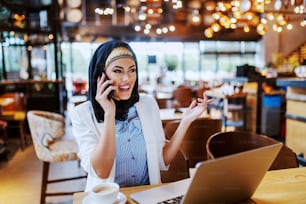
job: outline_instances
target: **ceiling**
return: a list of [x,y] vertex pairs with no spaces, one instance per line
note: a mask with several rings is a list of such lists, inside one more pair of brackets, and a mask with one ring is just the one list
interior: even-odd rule
[[[169,2],[152,0],[146,2],[159,2],[163,10],[163,14],[152,20],[156,27],[162,24],[171,24],[175,26],[175,31],[159,35],[153,32],[146,34],[142,32],[136,32],[134,28],[135,24],[135,18],[131,17],[131,13],[127,16],[123,9],[122,5],[136,1],[126,1],[118,0],[114,2],[117,4],[111,4],[116,11],[116,15],[112,15],[106,16],[102,15],[98,15],[94,12],[95,8],[106,8],[107,2],[112,3],[115,1],[86,0],[88,1],[82,2],[81,6],[76,7],[82,11],[83,16],[81,22],[72,22],[67,20],[69,10],[64,4],[61,6],[63,22],[62,27],[65,39],[86,41],[94,40],[100,37],[109,37],[127,40],[148,41],[157,41],[161,40],[172,41],[197,41],[206,39],[204,36],[204,29],[208,26],[204,24],[205,20],[205,15],[203,15],[203,23],[199,25],[191,24],[190,17],[192,10],[192,6],[196,7],[201,6],[199,9],[201,13],[204,1],[200,0],[187,1],[187,0],[182,1],[182,7],[175,10],[169,5],[173,3],[169,0]],[[257,33],[255,28],[251,28],[250,32],[246,33],[241,29],[229,29],[216,33],[211,40],[237,40],[252,41],[260,39],[262,36]]]
[[[206,0],[183,0],[179,1],[167,0],[103,0],[56,0],[0,0],[0,6],[4,5],[12,11],[19,13],[24,13],[28,14],[37,12],[38,17],[41,10],[49,10],[48,17],[48,21],[52,23],[54,28],[61,33],[61,39],[65,41],[94,41],[103,38],[113,38],[131,41],[189,41],[212,40],[221,40],[232,41],[236,40],[249,41],[256,41],[262,38],[257,32],[255,27],[251,26],[249,32],[244,32],[242,27],[235,29],[223,29],[215,33],[212,38],[206,38],[204,35],[205,28],[209,27],[209,22],[212,17],[212,13],[207,12],[206,7],[208,3],[212,3],[216,4],[222,1]],[[153,31],[146,34],[142,31],[138,32],[135,31],[135,25],[145,23],[139,20],[141,14],[140,10],[144,5],[153,9],[156,12],[150,15],[147,12],[147,18],[146,22],[151,22],[153,29],[168,25],[174,25],[176,29],[172,32],[157,34]],[[275,12],[274,6],[274,2],[279,1],[283,2],[282,9],[289,15],[293,14],[289,12],[288,5],[283,4],[290,2],[286,0],[271,0],[271,5],[265,5],[265,10]],[[105,9],[109,7],[114,10],[112,15],[99,15],[94,9]],[[191,17],[195,10],[198,10],[200,18],[200,23],[195,23],[191,21]],[[175,2],[181,2],[181,5],[173,9]],[[305,12],[298,17],[306,18]],[[162,8],[163,12],[158,14],[158,8]],[[132,9],[128,12],[125,11],[127,7]],[[133,13],[133,7],[137,12]],[[34,19],[30,19],[29,24]],[[37,31],[32,29],[31,31]]]

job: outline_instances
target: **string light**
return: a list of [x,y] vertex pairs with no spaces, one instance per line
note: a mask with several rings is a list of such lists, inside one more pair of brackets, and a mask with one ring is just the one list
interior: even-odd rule
[[[293,26],[290,22],[289,16],[284,14],[281,9],[283,5],[282,0],[275,0],[273,7],[276,10],[273,12],[265,12],[265,5],[270,4],[272,0],[235,0],[215,3],[213,0],[207,0],[204,7],[208,13],[212,16],[213,22],[210,23],[204,32],[205,37],[211,38],[215,35],[213,34],[219,32],[223,29],[237,29],[241,28],[245,32],[250,32],[254,27],[259,35],[263,35],[267,32],[268,28],[267,24],[270,20],[273,24],[272,29],[276,32],[281,32],[285,29],[292,30]],[[294,12],[297,14],[305,14],[305,8],[303,4],[294,7]],[[305,19],[300,23],[301,27],[306,25]]]
[[[284,29],[289,30],[293,29],[290,19],[284,10],[284,5],[287,10],[286,3],[281,0],[234,0],[220,1],[208,0],[204,1],[196,0],[191,1],[187,1],[188,13],[184,13],[185,17],[181,17],[188,20],[189,25],[196,26],[205,26],[204,35],[207,38],[212,38],[215,33],[230,29],[242,29],[246,34],[252,31],[256,31],[260,35],[264,35],[268,29],[268,21],[270,21],[272,26],[272,30],[276,32],[282,32]],[[130,17],[131,20],[129,25],[133,25],[135,32],[142,32],[146,35],[163,35],[176,30],[174,22],[175,16],[178,10],[183,8],[183,1],[179,0],[128,0],[123,6],[123,7]],[[294,13],[305,15],[305,6],[302,4],[298,4],[290,7]],[[110,8],[105,8],[103,9],[96,9],[95,12],[100,15],[113,15],[114,10]],[[306,25],[305,20],[300,22],[301,27]],[[273,8],[269,12],[264,9],[269,4],[268,8]],[[183,12],[187,12],[185,8]]]
[[[178,9],[182,8],[182,1],[178,0],[164,0],[164,2],[160,1],[162,0],[150,1],[146,0],[142,0],[138,6],[139,10],[135,9],[134,11],[138,19],[134,19],[134,25],[135,23],[134,30],[137,32],[142,32],[146,35],[154,34],[157,35],[167,34],[169,32],[174,32],[176,29],[173,23],[174,22],[166,22],[164,16],[166,14],[164,11],[164,6],[166,6],[170,7],[175,10]],[[198,16],[199,19],[194,19],[195,22],[200,22],[200,17]]]

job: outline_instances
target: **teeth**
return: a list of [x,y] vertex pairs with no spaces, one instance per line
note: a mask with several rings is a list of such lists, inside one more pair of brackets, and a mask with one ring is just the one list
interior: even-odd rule
[[129,86],[121,86],[120,89],[129,89]]

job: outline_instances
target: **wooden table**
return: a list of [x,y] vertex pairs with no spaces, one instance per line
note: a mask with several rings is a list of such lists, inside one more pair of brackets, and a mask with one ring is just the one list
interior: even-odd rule
[[0,98],[0,106],[5,106],[10,104],[15,100],[12,98]]
[[14,99],[12,98],[0,98],[0,114],[2,111],[2,107],[6,106],[14,102]]
[[[25,108],[22,106],[24,106],[23,102],[19,102],[23,100],[23,97],[17,99],[17,94],[19,98],[19,93],[5,93],[5,98],[2,94],[0,97],[0,120],[3,120],[9,122],[15,122],[18,124],[20,139],[20,146],[22,150],[24,149],[27,142],[26,139],[25,129],[24,125],[26,116],[26,111],[22,110],[18,110],[21,109]],[[8,106],[13,103],[12,107],[7,107],[5,108],[3,107]],[[18,109],[16,108],[18,105]]]
[[[162,121],[163,125],[164,125],[168,122],[174,120],[180,120],[182,116],[182,112],[184,112],[186,108],[180,108],[181,113],[179,112],[175,112],[175,110],[174,108],[170,108],[168,109],[160,109],[160,117]],[[208,118],[209,116],[206,111],[199,117],[204,118]]]
[[[4,133],[3,139],[0,139],[0,156],[4,154],[7,159],[7,150],[5,142],[5,139],[7,139],[6,127],[1,130],[4,131],[3,135]],[[0,115],[1,115],[3,111],[2,110],[3,107],[8,105],[14,102],[15,101],[11,98],[0,98]]]
[[[256,191],[252,197],[252,200],[257,204],[286,204],[290,203],[299,204],[306,204],[306,167],[301,168],[296,168],[280,170],[268,171],[264,178],[258,187]],[[120,191],[127,196],[127,204],[135,204],[131,198],[130,199],[130,194],[140,191],[149,189],[155,187],[160,185],[147,185],[149,186],[142,186],[123,188]],[[87,194],[85,191],[80,193],[75,193],[73,197],[73,204],[82,204],[82,200]],[[164,185],[166,184],[159,184]]]

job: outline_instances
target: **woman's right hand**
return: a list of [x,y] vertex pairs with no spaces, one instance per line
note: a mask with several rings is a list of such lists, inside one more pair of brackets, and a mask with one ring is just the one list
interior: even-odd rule
[[106,80],[106,75],[104,74],[103,73],[102,77],[98,77],[97,82],[97,89],[95,99],[101,106],[103,109],[105,113],[105,115],[110,115],[108,114],[115,116],[115,104],[113,99],[111,97],[109,100],[108,96],[112,90],[115,90],[115,88],[116,87],[112,86],[113,81],[111,80]]

